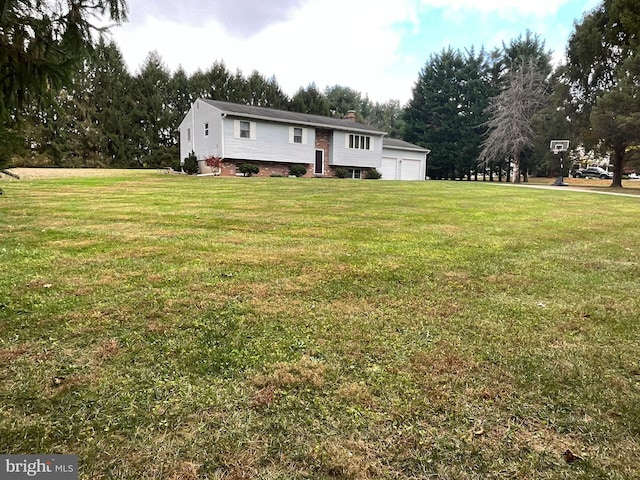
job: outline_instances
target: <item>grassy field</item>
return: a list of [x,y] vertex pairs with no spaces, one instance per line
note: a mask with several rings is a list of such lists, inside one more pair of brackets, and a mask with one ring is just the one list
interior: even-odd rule
[[[163,175],[156,172],[116,172],[104,177],[1,181],[0,216],[0,453],[77,453],[81,479],[378,479],[640,479],[640,282],[640,202],[634,198],[462,182],[391,182],[273,178],[221,179]],[[578,458],[568,463],[562,454],[569,449]]]

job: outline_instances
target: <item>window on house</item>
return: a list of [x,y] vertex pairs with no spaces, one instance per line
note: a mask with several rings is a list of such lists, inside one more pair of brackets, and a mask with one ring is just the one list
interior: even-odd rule
[[352,149],[356,149],[371,150],[371,138],[370,136],[350,134],[348,138],[348,148]]
[[360,179],[361,177],[361,170],[359,169],[348,169],[349,177],[355,179]]
[[250,128],[251,126],[250,122],[246,121],[240,121],[240,138],[251,138],[251,132]]
[[209,124],[208,122],[204,124],[204,136],[207,137],[209,136]]
[[303,129],[301,128],[296,127],[294,128],[293,137],[293,142],[295,143],[302,144],[303,142]]
[[191,130],[189,127],[187,130],[187,141],[190,142],[191,140]]
[[251,121],[241,120],[233,120],[233,137],[237,139],[255,140],[257,130],[256,123]]

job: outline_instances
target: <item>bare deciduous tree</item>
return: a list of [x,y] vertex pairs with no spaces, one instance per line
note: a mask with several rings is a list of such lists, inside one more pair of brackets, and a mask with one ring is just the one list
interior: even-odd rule
[[485,166],[492,161],[501,161],[505,159],[513,159],[514,167],[512,180],[515,184],[520,182],[520,156],[525,149],[533,147],[534,141],[534,131],[532,125],[533,117],[545,106],[547,95],[544,78],[536,67],[535,63],[531,61],[516,69],[511,71],[506,88],[497,96],[492,98],[486,111],[490,118],[486,125],[488,129],[488,135],[482,146],[479,166]]

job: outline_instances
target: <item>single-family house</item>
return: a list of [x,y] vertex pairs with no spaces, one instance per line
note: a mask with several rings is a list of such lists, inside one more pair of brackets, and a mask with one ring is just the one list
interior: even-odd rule
[[367,171],[375,168],[381,173],[383,179],[424,180],[426,173],[426,156],[429,150],[400,140],[385,138],[386,133],[357,122],[353,111],[343,119],[278,110],[199,98],[193,104],[180,125],[180,155],[183,160],[193,152],[198,160],[200,173],[228,176],[242,175],[237,168],[244,163],[254,163],[260,168],[259,176],[289,175],[289,167],[296,164],[303,165],[307,170],[307,177],[336,177],[339,170],[354,178],[365,178]]

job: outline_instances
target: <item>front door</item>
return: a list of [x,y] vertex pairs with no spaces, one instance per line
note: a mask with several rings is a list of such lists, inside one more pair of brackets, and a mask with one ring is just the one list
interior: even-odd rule
[[314,174],[317,175],[323,175],[324,173],[324,150],[315,150],[315,157]]

